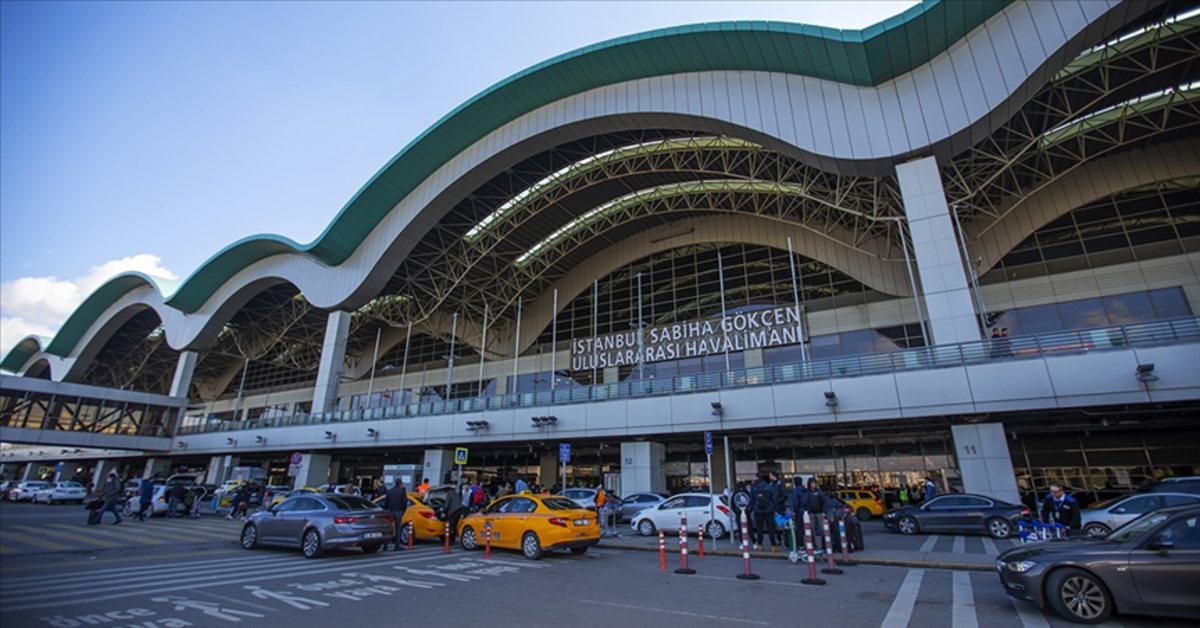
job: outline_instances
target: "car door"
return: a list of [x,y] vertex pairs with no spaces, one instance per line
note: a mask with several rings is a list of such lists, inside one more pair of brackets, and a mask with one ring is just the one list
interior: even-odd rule
[[285,499],[270,510],[270,515],[257,521],[259,538],[263,543],[278,543],[282,541],[284,527],[282,524],[284,514],[294,508],[298,500],[293,499],[289,501]]
[[677,496],[668,499],[655,508],[646,511],[658,529],[667,530],[678,529],[681,515],[685,512],[686,504],[686,498],[682,496]]
[[938,531],[950,529],[956,526],[955,521],[960,497],[954,496],[938,496],[921,506],[920,527],[922,531]]
[[1162,500],[1160,496],[1152,494],[1136,495],[1113,506],[1105,513],[1104,522],[1113,530],[1145,513],[1162,507]]
[[1143,604],[1150,613],[1159,612],[1165,614],[1198,616],[1197,609],[1200,605],[1200,578],[1195,577],[1200,571],[1200,516],[1192,514],[1181,516],[1169,522],[1130,553],[1130,569]]
[[957,496],[958,504],[955,508],[954,524],[959,531],[977,532],[984,530],[984,522],[987,518],[990,510],[994,504],[991,500],[973,496]]
[[[699,529],[700,526],[710,520],[710,501],[708,496],[700,495],[689,495],[685,497],[685,509],[687,521],[688,533],[693,532]],[[680,525],[680,521],[676,521],[674,529],[678,529]]]
[[313,517],[323,512],[325,508],[320,501],[312,497],[305,496],[297,499],[293,508],[281,514],[279,531],[282,542],[299,544],[304,531]]
[[[492,530],[492,544],[499,547],[504,547],[508,540],[507,536],[502,528],[502,522],[507,515],[512,502],[517,498],[509,498],[495,501],[490,504],[479,513],[482,526],[490,525]],[[484,530],[480,529],[475,532],[479,543],[485,543]]]

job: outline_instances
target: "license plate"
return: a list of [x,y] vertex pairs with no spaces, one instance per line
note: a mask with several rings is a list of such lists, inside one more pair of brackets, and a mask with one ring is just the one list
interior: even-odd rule
[[370,532],[368,533],[364,533],[363,538],[368,539],[382,538],[382,532]]
[[585,526],[589,524],[589,520],[587,519],[578,519],[574,520],[574,525],[579,526]]

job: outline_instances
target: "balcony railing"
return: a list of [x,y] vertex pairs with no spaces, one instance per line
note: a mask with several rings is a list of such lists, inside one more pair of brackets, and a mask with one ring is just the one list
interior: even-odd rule
[[412,417],[612,400],[616,399],[679,394],[822,379],[852,377],[909,370],[954,367],[980,363],[1038,358],[1049,355],[1076,354],[1127,348],[1200,342],[1200,316],[1181,319],[1096,328],[917,348],[788,364],[746,368],[722,372],[636,380],[585,386],[570,386],[551,391],[531,392],[320,413],[303,413],[280,417],[232,421],[210,420],[201,424],[183,426],[178,433],[186,434]]

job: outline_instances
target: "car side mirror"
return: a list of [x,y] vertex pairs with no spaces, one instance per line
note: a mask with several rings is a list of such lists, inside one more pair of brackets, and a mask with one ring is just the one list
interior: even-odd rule
[[1161,552],[1167,550],[1174,549],[1174,545],[1173,541],[1163,539],[1161,536],[1157,536],[1149,542],[1147,546],[1147,549]]

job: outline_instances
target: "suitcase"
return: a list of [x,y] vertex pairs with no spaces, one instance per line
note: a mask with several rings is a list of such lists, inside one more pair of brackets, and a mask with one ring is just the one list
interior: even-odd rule
[[86,504],[85,508],[88,512],[87,525],[96,525],[100,523],[102,510],[105,502],[97,499]]
[[[854,517],[845,517],[844,520],[846,527],[846,535],[849,548],[848,552],[856,552],[864,550],[862,527],[860,522]],[[840,552],[841,548],[841,540],[839,531],[837,529],[837,521],[831,521],[831,529],[832,543],[834,547],[834,551]]]

